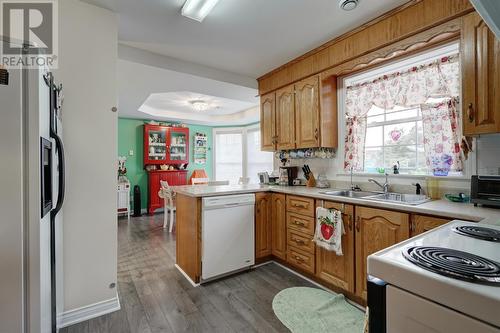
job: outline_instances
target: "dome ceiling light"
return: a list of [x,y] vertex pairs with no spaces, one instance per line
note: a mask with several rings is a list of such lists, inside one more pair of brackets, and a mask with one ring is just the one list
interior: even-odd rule
[[351,11],[355,9],[358,6],[359,0],[339,0],[339,7],[344,10],[347,11]]

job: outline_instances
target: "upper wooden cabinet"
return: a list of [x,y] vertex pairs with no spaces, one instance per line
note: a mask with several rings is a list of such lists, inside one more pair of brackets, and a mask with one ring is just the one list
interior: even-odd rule
[[355,236],[356,262],[356,294],[366,300],[367,292],[366,286],[367,274],[367,257],[371,254],[400,242],[409,238],[409,214],[365,207],[357,207],[355,212],[356,218],[355,227],[356,231]]
[[272,193],[256,193],[255,214],[255,258],[257,259],[272,255]]
[[283,260],[286,260],[286,196],[282,194],[273,193],[271,197],[272,201],[272,254],[277,257]]
[[301,81],[295,85],[295,116],[296,130],[296,148],[302,148],[319,147],[320,143],[319,136],[319,112],[320,108],[319,103],[319,79],[316,75],[305,80]]
[[277,150],[284,150],[295,149],[295,95],[294,86],[292,85],[281,89],[276,92],[276,124],[277,146]]
[[342,237],[342,248],[343,256],[338,256],[334,251],[328,251],[320,247],[316,247],[316,276],[320,279],[352,293],[354,293],[354,221],[354,206],[339,203],[325,202],[324,208],[335,209],[342,212],[345,233]]
[[264,151],[272,151],[276,150],[277,139],[276,130],[276,121],[275,92],[268,94],[261,97],[261,109],[260,113],[261,131],[261,149]]
[[500,42],[489,29],[486,24],[476,12],[463,17],[462,46],[462,92],[464,135],[475,135],[500,132]]
[[280,89],[275,92],[261,96],[261,148],[265,151],[323,147],[328,148],[336,148],[338,143],[337,112],[337,79],[333,76],[320,80],[320,76],[316,75],[292,85]]

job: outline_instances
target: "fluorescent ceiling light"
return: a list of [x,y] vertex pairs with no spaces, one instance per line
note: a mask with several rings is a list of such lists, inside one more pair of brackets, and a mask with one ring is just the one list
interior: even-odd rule
[[202,22],[205,18],[215,6],[219,0],[186,0],[181,10],[181,14],[186,17],[197,21]]

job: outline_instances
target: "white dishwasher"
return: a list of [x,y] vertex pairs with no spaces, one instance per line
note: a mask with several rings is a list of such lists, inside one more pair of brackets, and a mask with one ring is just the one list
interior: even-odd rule
[[234,195],[202,198],[202,273],[201,280],[207,280],[249,267],[254,265],[255,261],[254,240],[255,240],[254,229],[254,218],[255,194],[245,194],[241,195]]

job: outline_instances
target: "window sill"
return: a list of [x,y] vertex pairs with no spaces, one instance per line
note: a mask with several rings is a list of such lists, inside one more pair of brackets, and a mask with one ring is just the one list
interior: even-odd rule
[[[409,179],[413,179],[424,180],[429,178],[434,179],[444,180],[457,181],[470,181],[470,176],[465,175],[461,176],[445,176],[423,175],[419,175],[397,174],[389,174],[389,178]],[[368,178],[385,177],[385,174],[375,173],[353,173],[353,177],[363,177]],[[337,173],[336,176],[341,176],[350,177],[350,173]]]

